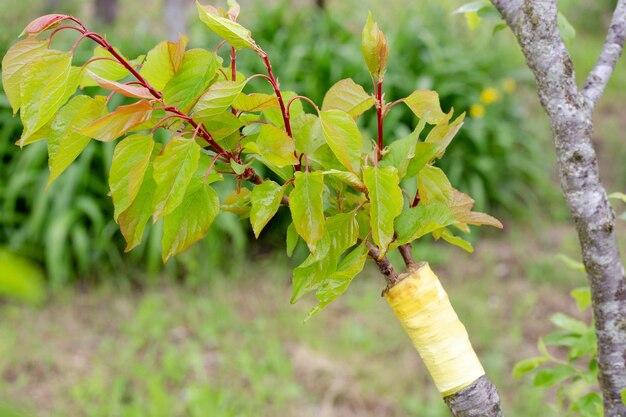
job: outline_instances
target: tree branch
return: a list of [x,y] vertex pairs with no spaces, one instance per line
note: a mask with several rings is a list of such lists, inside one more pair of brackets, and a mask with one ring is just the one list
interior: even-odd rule
[[603,93],[606,86],[613,72],[617,62],[622,52],[624,43],[626,36],[626,0],[619,0],[616,6],[602,51],[596,64],[588,76],[582,91],[583,95],[589,103],[592,108]]
[[379,249],[373,244],[369,242],[365,242],[368,248],[368,253],[378,266],[379,270],[386,278],[390,286],[398,282],[398,275],[390,261],[386,257],[382,255]]
[[[561,39],[557,25],[557,9],[556,0],[492,0],[515,35],[536,80],[539,99],[551,122],[562,189],[578,234],[584,263],[592,294],[592,301],[598,348],[599,381],[603,396],[605,417],[626,417],[626,407],[621,400],[620,393],[626,386],[626,290],[626,277],[620,257],[615,231],[615,216],[608,202],[606,191],[600,182],[597,158],[592,139],[592,114],[593,104],[601,95],[614,64],[609,69],[607,63],[619,56],[612,40],[619,28],[612,24],[609,36],[607,57],[610,61],[603,61],[604,51],[599,62],[597,79],[593,78],[585,95],[578,90],[570,56]],[[613,20],[624,20],[624,0],[620,0]]]

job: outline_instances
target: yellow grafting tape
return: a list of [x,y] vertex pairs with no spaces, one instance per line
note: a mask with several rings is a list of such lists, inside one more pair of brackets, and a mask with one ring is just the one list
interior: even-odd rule
[[385,296],[389,304],[422,358],[440,393],[444,396],[453,394],[468,386],[485,373],[483,368],[472,347],[466,330],[456,314],[442,285],[426,262],[415,270],[409,273],[398,283],[388,290]]

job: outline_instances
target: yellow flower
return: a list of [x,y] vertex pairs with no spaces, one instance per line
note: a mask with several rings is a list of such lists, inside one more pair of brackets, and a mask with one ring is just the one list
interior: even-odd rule
[[474,118],[483,118],[486,112],[485,108],[482,104],[476,103],[470,107],[470,108],[469,112],[471,117]]
[[516,81],[512,78],[508,77],[510,78],[505,78],[502,82],[502,87],[505,92],[510,94],[516,91],[517,86]]
[[492,87],[488,87],[483,90],[480,95],[480,101],[486,105],[488,105],[500,100],[500,94],[498,90]]

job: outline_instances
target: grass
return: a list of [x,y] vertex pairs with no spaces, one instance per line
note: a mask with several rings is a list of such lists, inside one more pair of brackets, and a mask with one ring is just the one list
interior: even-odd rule
[[[195,287],[163,283],[140,291],[113,287],[67,290],[58,294],[40,310],[7,304],[0,311],[0,400],[25,407],[37,416],[140,416],[144,417],[199,416],[395,416],[414,415],[432,417],[448,415],[418,357],[379,294],[383,284],[372,269],[356,280],[348,294],[317,317],[302,323],[312,301],[289,305],[289,267],[278,253],[248,266],[247,272],[234,279],[203,275],[204,284]],[[546,332],[547,317],[558,310],[576,314],[566,295],[570,289],[583,284],[585,278],[561,266],[553,254],[563,252],[575,257],[575,240],[569,228],[544,235],[545,223],[520,228],[514,226],[505,234],[484,239],[473,256],[438,244],[417,247],[418,254],[438,259],[433,263],[470,334],[485,367],[501,391],[509,416],[555,415],[546,410],[544,394],[526,381],[513,380],[509,373],[515,361],[535,354],[535,339]],[[427,254],[436,251],[437,258]]]

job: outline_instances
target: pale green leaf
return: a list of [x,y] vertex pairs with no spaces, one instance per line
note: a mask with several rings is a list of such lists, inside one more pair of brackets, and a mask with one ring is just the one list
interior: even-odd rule
[[162,245],[162,256],[164,261],[177,254],[187,249],[193,244],[205,236],[220,209],[220,204],[217,192],[209,185],[200,179],[196,178],[189,185],[180,204],[171,212],[164,217]]
[[394,220],[401,214],[403,206],[403,201],[402,192],[399,185],[399,179],[397,171],[394,167],[389,166],[387,167],[364,167],[363,180],[368,191],[370,203],[370,225],[374,242],[378,245],[382,253],[385,253],[389,244],[393,239],[394,235]]
[[[81,77],[80,88],[99,85],[92,77],[93,74],[107,80],[118,81],[130,75],[128,69],[115,59],[109,51],[97,45],[92,56],[92,61],[85,64]],[[128,60],[131,66],[136,67],[143,62],[145,56],[140,56],[132,60]],[[154,83],[150,83],[157,89],[161,89],[162,86],[157,87]],[[120,51],[115,51],[119,54],[123,57]]]
[[419,171],[426,166],[436,157],[437,151],[437,147],[434,143],[418,142],[415,147],[414,157],[410,161],[407,167],[406,177],[412,177],[416,176]]
[[592,301],[590,287],[580,287],[572,290],[570,294],[576,303],[578,308],[581,312],[587,310],[591,305]]
[[72,57],[70,53],[49,51],[51,52],[31,63],[25,68],[20,85],[20,99],[21,109],[20,114],[24,127],[24,131],[21,139],[22,143],[51,120],[59,109],[70,97],[76,90],[78,83],[78,69],[71,66]]
[[322,105],[322,110],[338,109],[348,113],[351,117],[356,118],[375,104],[375,100],[370,94],[366,93],[362,86],[355,83],[352,79],[348,78],[339,81],[330,88],[325,95]]
[[296,247],[299,240],[299,236],[297,232],[293,223],[290,224],[287,229],[286,236],[286,250],[287,256],[291,257]]
[[395,167],[398,172],[398,175],[401,180],[406,176],[409,165],[411,161],[415,156],[417,143],[419,139],[419,131],[415,131],[404,138],[396,140],[389,145],[388,149],[380,163],[381,167],[390,166]]
[[323,174],[339,180],[342,182],[351,186],[358,190],[363,191],[365,190],[365,186],[356,174],[349,172],[336,170],[330,169],[332,170],[323,171]]
[[6,249],[0,248],[0,297],[12,299],[33,304],[39,304],[45,297],[45,277],[41,270],[31,261],[15,254]]
[[433,127],[426,138],[425,143],[432,143],[436,145],[436,156],[440,158],[444,153],[446,149],[463,124],[465,113],[463,113],[451,123],[444,122]]
[[323,203],[324,181],[323,174],[319,172],[295,172],[294,188],[289,197],[289,204],[294,226],[296,230],[306,243],[311,251],[315,252],[317,242],[321,239],[324,234],[325,228],[325,223]]
[[157,90],[163,90],[168,83],[179,69],[182,64],[187,43],[187,39],[184,35],[176,42],[168,41],[164,41],[160,43],[148,52],[144,63],[139,73]]
[[333,273],[323,280],[316,293],[316,297],[319,303],[309,313],[308,318],[319,312],[345,292],[354,278],[361,272],[364,267],[368,253],[367,248],[364,243],[353,249],[342,259]]
[[[261,112],[265,117],[269,123],[282,128],[285,128],[283,116],[281,110],[279,106],[275,106],[266,109]],[[294,120],[304,114],[304,111],[301,100],[295,100],[291,103],[289,112],[291,120]],[[284,101],[285,105],[295,98],[298,94],[292,91],[282,91],[283,103]]]
[[360,169],[361,155],[363,144],[363,139],[356,123],[346,112],[334,109],[320,112],[320,117],[322,129],[326,142],[338,160],[350,171],[358,173]]
[[206,118],[195,118],[203,124],[207,131],[209,131],[214,139],[219,142],[237,132],[243,125],[242,120],[229,112],[224,112],[217,116]]
[[558,28],[562,38],[565,42],[569,42],[573,40],[577,34],[575,29],[564,15],[559,11],[557,17],[557,22]]
[[181,137],[173,137],[165,146],[161,154],[156,157],[154,163],[154,177],[157,184],[155,203],[155,207],[154,218],[157,219],[172,212],[182,203],[185,193],[198,166],[198,162],[200,158],[201,150],[198,144],[193,140]]
[[246,112],[259,112],[267,109],[279,107],[278,101],[275,95],[272,95],[260,93],[254,93],[248,94],[240,93],[232,103],[232,106],[239,111]]
[[219,81],[211,85],[210,87],[200,98],[193,109],[193,116],[202,118],[218,116],[230,107],[239,95],[246,84],[247,80],[240,81]]
[[74,96],[65,106],[60,109],[50,126],[48,137],[48,148],[50,175],[48,181],[48,186],[76,159],[89,143],[90,138],[79,131],[107,113],[105,97],[101,96],[94,98],[82,95]]
[[321,125],[318,117],[312,114],[304,113],[291,120],[292,131],[295,142],[295,146],[297,151],[306,155],[310,155],[318,149],[322,145],[326,143],[321,129]]
[[534,357],[523,360],[515,364],[512,373],[514,378],[521,378],[525,375],[533,371],[540,366],[545,363],[550,359],[543,356]]
[[427,203],[433,201],[448,202],[452,195],[453,188],[444,172],[439,168],[431,166],[426,166],[418,172],[418,188],[421,201]]
[[448,228],[442,228],[437,230],[433,231],[433,236],[437,239],[441,238],[447,242],[460,248],[470,253],[473,253],[474,249],[470,242],[460,237],[453,234]]
[[115,110],[98,119],[80,131],[85,135],[100,141],[109,142],[114,140],[135,127],[140,125],[149,119],[152,113],[152,107],[147,100],[141,100],[134,103],[117,107]]
[[626,194],[624,193],[619,192],[615,192],[608,195],[609,200],[610,199],[614,199],[619,200],[625,203],[626,203]]
[[209,86],[214,78],[221,64],[221,59],[215,53],[200,49],[191,49],[184,53],[181,65],[179,69],[167,83],[163,90],[163,99],[166,104],[177,107],[184,112],[190,111],[198,99],[205,91]]
[[196,3],[200,19],[204,23],[209,27],[209,29],[228,42],[229,44],[237,49],[244,48],[256,49],[257,47],[253,39],[252,39],[250,31],[239,24],[225,17],[219,15],[216,9],[211,6],[203,6],[197,0]]
[[393,246],[397,246],[411,242],[429,233],[442,228],[456,223],[456,220],[451,210],[445,203],[436,202],[421,202],[416,207],[405,209],[396,220],[395,227],[397,234],[397,238]]
[[14,114],[21,108],[20,87],[23,81],[24,73],[27,67],[34,62],[43,58],[47,55],[55,55],[59,53],[58,51],[52,51],[48,49],[46,40],[39,40],[33,37],[29,37],[17,42],[9,48],[2,60],[2,81],[4,90],[8,100],[11,105]]
[[249,217],[250,213],[251,205],[251,193],[249,189],[244,187],[239,187],[241,188],[235,190],[227,196],[224,199],[221,205],[221,210],[226,211],[236,214],[242,218]]
[[447,114],[442,111],[441,108],[437,92],[430,90],[416,90],[410,95],[402,100],[418,118],[430,124],[438,124],[446,121],[450,118],[451,113]]
[[246,146],[246,150],[259,154],[264,160],[277,167],[280,168],[296,164],[298,161],[294,154],[295,150],[295,145],[294,140],[287,135],[283,130],[269,124],[265,124],[261,126],[256,142],[249,142]]
[[150,162],[153,149],[155,143],[151,135],[140,134],[136,134],[127,137],[117,143],[114,151],[109,174],[109,184],[114,207],[114,220],[131,205],[137,195],[144,180],[144,176]]
[[280,205],[284,192],[284,187],[270,180],[266,180],[261,184],[257,185],[252,189],[251,198],[251,204],[250,219],[254,234],[257,238],[264,227],[276,213]]

